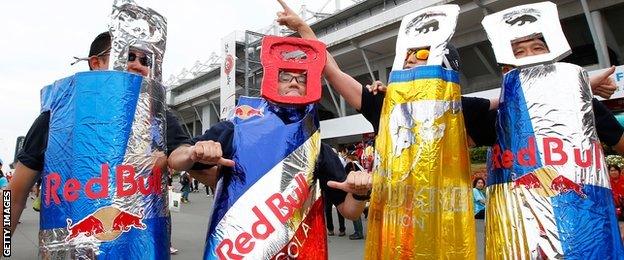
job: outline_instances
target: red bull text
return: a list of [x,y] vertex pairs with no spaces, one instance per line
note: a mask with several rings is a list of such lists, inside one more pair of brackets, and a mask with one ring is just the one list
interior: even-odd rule
[[[53,172],[45,176],[44,184],[45,188],[44,200],[46,207],[52,203],[59,205],[61,202],[60,194],[64,201],[71,202],[77,200],[81,195],[81,190],[84,190],[84,196],[90,199],[102,199],[109,198],[109,175],[110,169],[108,164],[102,164],[100,176],[88,180],[84,185],[74,178],[69,178],[63,183],[60,174]],[[139,192],[144,195],[159,194],[162,186],[161,179],[161,170],[158,168],[152,168],[152,174],[148,177],[140,177],[136,178],[135,168],[130,165],[118,165],[115,170],[116,186],[116,196],[119,197],[131,196]],[[95,191],[96,186],[100,187],[99,191]]]
[[[571,152],[564,150],[563,140],[557,138],[547,137],[542,140],[544,155],[544,164],[548,166],[565,165],[569,160],[573,160],[576,165],[583,168],[587,168],[594,165],[599,169],[601,166],[601,158],[603,154],[599,143],[593,143],[590,149],[581,151],[579,148],[573,148]],[[501,151],[499,144],[494,145],[492,151],[492,165],[494,169],[506,168],[508,169],[513,167],[514,163],[524,166],[536,166],[536,143],[534,137],[529,137],[527,146],[521,149],[516,153],[510,150]]]
[[286,223],[292,216],[296,209],[301,208],[308,195],[308,185],[304,175],[300,173],[295,176],[295,180],[297,185],[292,194],[287,195],[280,193],[275,193],[265,200],[264,203],[270,212],[263,212],[258,206],[254,206],[251,210],[257,219],[251,226],[251,230],[240,233],[235,239],[227,238],[220,242],[216,249],[219,259],[241,259],[253,250],[256,244],[255,240],[265,240],[275,231],[275,227],[268,217],[272,216],[279,221],[280,224]]

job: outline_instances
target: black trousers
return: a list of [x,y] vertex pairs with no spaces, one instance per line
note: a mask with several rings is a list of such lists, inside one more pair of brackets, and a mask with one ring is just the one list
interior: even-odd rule
[[[334,229],[332,213],[333,204],[326,199],[325,200],[324,202],[325,206],[325,214],[327,226],[328,231],[334,231]],[[337,211],[339,226],[339,232],[343,232],[346,230],[344,217]]]

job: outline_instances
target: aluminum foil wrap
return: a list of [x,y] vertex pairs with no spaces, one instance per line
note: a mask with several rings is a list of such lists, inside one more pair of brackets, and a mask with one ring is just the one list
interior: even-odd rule
[[315,105],[308,105],[304,117],[286,125],[277,113],[292,118],[290,112],[269,103],[264,99],[241,97],[235,110],[233,139],[235,168],[231,174],[224,175],[218,183],[213,212],[209,226],[204,259],[327,259],[327,244],[323,205],[314,172],[321,145],[318,119]]
[[470,169],[468,150],[460,97],[459,73],[439,66],[422,66],[407,70],[392,71],[381,114],[380,129],[376,141],[376,157],[373,175],[373,188],[368,221],[365,255],[366,259],[474,259],[476,255],[476,233],[471,196]]
[[497,144],[492,148],[491,169],[488,175],[486,218],[486,259],[624,259],[624,251],[620,237],[603,153],[596,133],[592,102],[592,95],[584,69],[564,62],[513,70],[504,76],[503,85],[497,122]]
[[150,69],[149,77],[158,82],[162,82],[162,63],[166,45],[166,30],[167,26],[166,19],[154,10],[136,5],[134,1],[130,0],[115,0],[111,17],[110,31],[112,36],[112,42],[110,56],[110,60],[114,70],[127,71],[128,53],[131,47],[141,50],[149,57],[152,62]]
[[58,81],[42,90],[42,111],[50,111],[49,133],[42,177],[41,197],[42,201],[39,238],[40,257],[46,259],[169,259],[170,227],[170,217],[167,205],[166,158],[165,88],[161,84],[134,74],[116,71],[93,71],[80,73]]

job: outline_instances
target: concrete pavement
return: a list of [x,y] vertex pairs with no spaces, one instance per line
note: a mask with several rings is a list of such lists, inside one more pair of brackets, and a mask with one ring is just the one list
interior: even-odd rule
[[[172,259],[200,259],[203,254],[207,224],[207,217],[210,211],[211,199],[207,198],[202,188],[199,192],[190,194],[189,198],[191,202],[188,204],[182,204],[181,212],[172,212],[172,240],[173,246],[180,250],[178,254],[173,256]],[[12,255],[11,259],[37,259],[38,232],[39,220],[39,214],[32,209],[32,200],[29,199],[27,207],[24,211],[19,228],[13,236],[12,251]],[[328,237],[329,256],[331,260],[358,259],[363,259],[364,240],[349,240],[348,235],[353,233],[353,226],[351,221],[346,220],[346,230],[347,236],[343,237],[333,236]],[[479,252],[479,259],[483,259],[483,221],[477,221]],[[338,228],[337,217],[334,216],[334,225],[336,229]],[[366,228],[366,219],[362,223]],[[337,213],[334,209],[334,215]]]

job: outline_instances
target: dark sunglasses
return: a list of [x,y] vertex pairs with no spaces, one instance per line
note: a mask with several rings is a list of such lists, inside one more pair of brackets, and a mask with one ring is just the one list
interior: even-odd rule
[[304,84],[305,84],[307,79],[307,75],[303,74],[304,75],[295,76],[289,73],[285,72],[280,72],[279,75],[279,82],[284,83],[290,83],[294,77],[297,83]]
[[138,58],[139,63],[143,66],[150,67],[151,67],[152,63],[150,58],[147,56],[139,57],[133,52],[129,52],[128,57],[128,61],[130,62],[134,61]]

